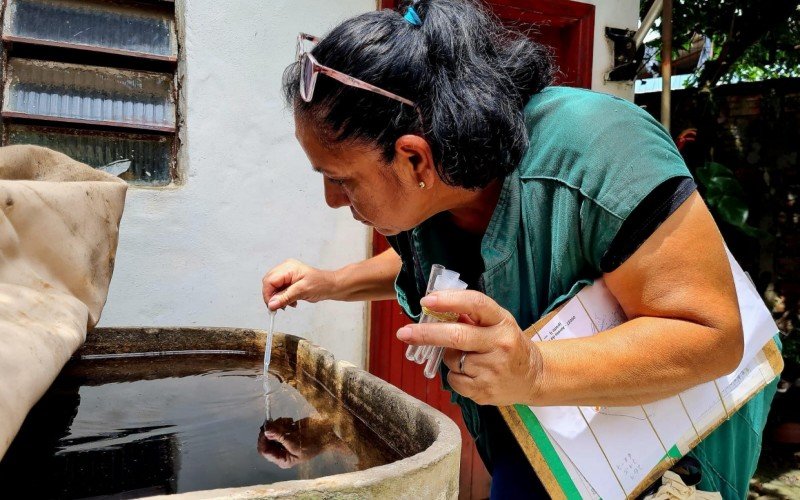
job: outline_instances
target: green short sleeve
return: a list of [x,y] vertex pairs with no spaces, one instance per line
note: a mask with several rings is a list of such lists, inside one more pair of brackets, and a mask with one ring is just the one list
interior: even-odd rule
[[673,141],[663,127],[641,108],[621,99],[611,98],[605,103],[593,103],[587,106],[586,113],[588,119],[604,125],[593,129],[587,138],[591,145],[584,160],[589,171],[586,197],[581,207],[581,221],[584,254],[595,268],[600,268],[600,260],[611,244],[622,224],[639,204],[657,187],[670,178],[691,176]]
[[634,104],[609,95],[568,88],[552,88],[543,92],[530,101],[525,113],[531,130],[531,146],[535,151],[532,157],[526,158],[528,176],[558,182],[580,192],[579,220],[553,220],[554,225],[579,223],[581,252],[592,267],[600,270],[600,261],[627,217],[653,190],[667,180],[676,177],[690,177],[690,173],[668,133],[646,112]]

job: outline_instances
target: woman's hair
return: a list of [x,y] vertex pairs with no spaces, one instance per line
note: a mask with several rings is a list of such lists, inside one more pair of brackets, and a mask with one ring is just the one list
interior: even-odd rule
[[387,10],[366,13],[343,22],[331,31],[311,52],[318,62],[416,102],[422,117],[422,123],[416,109],[372,92],[344,85],[322,74],[318,77],[312,102],[308,103],[299,97],[299,68],[296,63],[288,67],[284,76],[284,95],[297,115],[315,126],[323,139],[334,143],[351,141],[375,144],[381,149],[386,163],[394,159],[396,139],[405,134],[419,134],[430,144],[438,173],[446,184],[470,189],[483,188],[493,180],[507,176],[519,163],[529,143],[522,110],[530,97],[551,83],[554,69],[550,50],[525,36],[502,27],[494,17],[473,0],[420,0],[412,4],[422,21],[418,27],[402,17],[412,2],[402,2],[397,11]]

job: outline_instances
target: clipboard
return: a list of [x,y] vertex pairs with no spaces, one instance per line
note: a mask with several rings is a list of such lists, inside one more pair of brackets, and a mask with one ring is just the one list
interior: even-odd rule
[[[671,398],[638,407],[615,408],[561,407],[540,408],[516,405],[499,408],[501,414],[551,497],[555,499],[590,498],[636,498],[680,459],[777,377],[783,368],[783,359],[773,337],[778,331],[769,312],[749,279],[729,253],[745,334],[745,352],[740,366],[729,375],[685,391]],[[627,320],[601,278],[524,331],[533,341],[546,341],[570,337],[570,328],[584,332],[588,323],[591,336]],[[648,426],[656,438],[647,450],[639,443],[635,452],[627,454],[625,447],[634,445],[615,441],[614,431],[624,425],[632,443],[634,435],[649,435]],[[656,419],[676,415],[685,411],[682,430],[679,420],[669,430]],[[705,404],[709,407],[703,412],[695,410]]]

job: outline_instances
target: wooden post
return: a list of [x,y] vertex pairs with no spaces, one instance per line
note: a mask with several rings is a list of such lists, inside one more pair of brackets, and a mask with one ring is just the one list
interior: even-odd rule
[[661,110],[661,122],[668,132],[670,131],[671,119],[671,78],[672,74],[671,69],[672,43],[672,0],[663,0],[661,33],[662,41],[661,57],[662,61],[661,71],[662,81]]

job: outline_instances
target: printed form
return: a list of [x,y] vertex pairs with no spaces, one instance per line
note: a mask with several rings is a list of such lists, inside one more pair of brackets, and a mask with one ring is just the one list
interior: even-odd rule
[[[699,385],[676,396],[642,406],[624,407],[530,407],[537,417],[578,489],[586,498],[624,499],[634,491],[666,455],[676,458],[687,453],[711,427],[729,416],[735,407],[775,377],[761,349],[779,331],[749,278],[729,253],[742,318],[745,341],[743,360],[735,371],[714,381]],[[574,339],[591,336],[620,324],[626,320],[623,311],[601,279],[570,300],[531,340],[544,342],[560,339]]]

